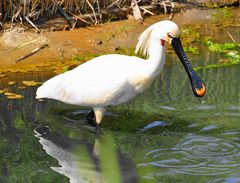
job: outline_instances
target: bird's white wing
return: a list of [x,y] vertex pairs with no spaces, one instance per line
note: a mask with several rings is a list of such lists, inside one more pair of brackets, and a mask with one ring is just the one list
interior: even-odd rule
[[135,84],[132,81],[140,75],[137,74],[138,70],[144,69],[144,60],[136,57],[132,57],[120,55],[107,55],[103,56],[97,57],[92,60],[85,63],[72,70],[54,77],[43,84],[37,91],[37,98],[50,98],[62,101],[63,102],[76,105],[89,106],[102,106],[115,105],[126,101],[134,97],[137,93]]

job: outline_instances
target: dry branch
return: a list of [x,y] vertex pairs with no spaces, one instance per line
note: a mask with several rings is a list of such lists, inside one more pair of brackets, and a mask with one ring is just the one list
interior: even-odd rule
[[76,21],[79,20],[85,23],[86,24],[90,25],[92,23],[90,23],[84,19],[79,16],[74,14],[70,12],[67,12],[72,15]]
[[[93,13],[93,15],[95,19],[95,24],[99,23],[98,22],[98,19],[97,19],[95,11],[93,7],[89,1],[87,0],[86,1],[87,3],[91,9]],[[101,16],[101,14],[98,15]]]
[[47,44],[43,44],[43,45],[33,50],[32,52],[25,55],[21,57],[15,61],[13,62],[16,63],[17,63],[33,55],[43,49],[47,47],[49,45]]
[[145,15],[147,13],[151,15],[154,15],[154,13],[150,11],[145,8],[141,7],[139,7],[142,11],[143,9],[143,15]]
[[[127,13],[129,13],[129,8],[127,7],[122,7],[121,9],[117,8],[113,8],[106,10],[102,11],[101,13],[103,17],[106,16],[110,15],[110,14],[114,15],[118,15],[118,17],[127,17]],[[153,12],[158,12],[155,14],[159,13],[159,5],[157,4],[152,4],[154,5],[139,6],[139,9],[144,11],[144,10],[148,12],[149,14],[153,14]],[[95,17],[93,16],[99,17],[100,15],[97,13],[95,13],[95,16],[92,12],[92,14],[87,14],[79,15],[78,17],[85,20],[89,19],[90,17],[93,18]],[[180,9],[185,7],[185,6],[178,3],[174,3],[174,12],[176,12],[180,10]]]
[[133,10],[133,13],[135,20],[140,21],[142,22],[143,20],[140,9],[139,8],[137,0],[132,0],[131,2],[131,6]]
[[38,33],[39,31],[39,30],[35,24],[27,17],[23,17],[28,21],[26,22],[30,22],[28,23],[37,30]]
[[127,18],[128,15],[132,13],[136,20],[143,20],[143,15],[149,14],[150,15],[158,14],[163,12],[166,13],[171,13],[171,18],[173,15],[173,10],[176,12],[180,8],[184,8],[185,4],[175,2],[173,4],[172,0],[80,0],[47,0],[43,1],[35,0],[28,0],[29,3],[21,4],[22,0],[18,0],[10,1],[12,3],[5,3],[8,2],[4,0],[2,4],[0,4],[0,14],[1,22],[11,21],[12,23],[17,22],[26,23],[32,26],[38,31],[39,24],[37,24],[39,19],[43,20],[49,17],[53,17],[57,14],[61,14],[73,28],[78,25],[85,24],[98,24],[96,23],[107,21],[113,17],[118,19]]
[[68,16],[68,15],[62,7],[58,7],[58,10],[63,16],[67,21],[69,25],[73,26],[73,23],[74,19],[72,17]]
[[232,41],[236,43],[236,41],[233,37],[229,32],[228,30],[227,33],[229,37],[230,37]]

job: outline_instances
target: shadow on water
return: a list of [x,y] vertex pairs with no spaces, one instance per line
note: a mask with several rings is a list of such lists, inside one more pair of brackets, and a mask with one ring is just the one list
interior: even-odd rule
[[[168,62],[172,63],[171,67],[167,64],[163,72],[148,90],[129,103],[110,108],[104,119],[103,126],[103,133],[101,137],[97,137],[86,124],[85,116],[89,109],[72,106],[49,100],[45,102],[38,102],[34,99],[36,88],[30,87],[20,90],[18,84],[11,86],[6,86],[14,92],[24,95],[24,100],[8,100],[1,94],[0,99],[0,182],[32,182],[36,183],[49,182],[114,182],[145,182],[240,182],[240,127],[239,123],[240,111],[240,87],[239,83],[240,69],[239,65],[197,71],[208,88],[206,96],[198,101],[193,95],[185,72],[176,57],[167,57]],[[200,66],[218,59],[218,55],[204,51],[191,59],[194,66]],[[13,74],[9,77],[13,80],[29,80],[44,81],[53,75],[43,73],[34,74]],[[195,60],[202,60],[202,62],[195,62]]]

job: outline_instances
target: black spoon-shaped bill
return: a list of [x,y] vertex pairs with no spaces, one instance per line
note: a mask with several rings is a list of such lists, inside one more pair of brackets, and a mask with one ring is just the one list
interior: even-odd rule
[[193,92],[196,97],[200,97],[204,96],[204,95],[206,91],[206,87],[198,76],[193,69],[188,59],[184,50],[183,49],[180,38],[172,38],[171,44],[180,60],[184,67],[188,75],[189,79],[190,80]]

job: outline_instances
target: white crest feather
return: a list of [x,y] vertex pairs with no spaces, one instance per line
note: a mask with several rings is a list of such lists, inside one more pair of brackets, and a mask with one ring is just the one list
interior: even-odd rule
[[150,47],[151,35],[153,28],[153,26],[148,27],[140,36],[139,36],[137,45],[136,46],[135,52],[136,54],[140,51],[141,51],[143,55],[148,57],[149,55]]
[[151,42],[153,38],[154,37],[152,37],[154,33],[153,33],[155,29],[162,32],[163,33],[171,32],[174,36],[175,37],[179,37],[180,33],[178,27],[174,22],[168,20],[165,20],[158,22],[152,25],[145,30],[139,37],[138,42],[136,46],[135,52],[136,54],[140,51],[141,51],[143,55],[148,57],[150,53],[151,46]]

